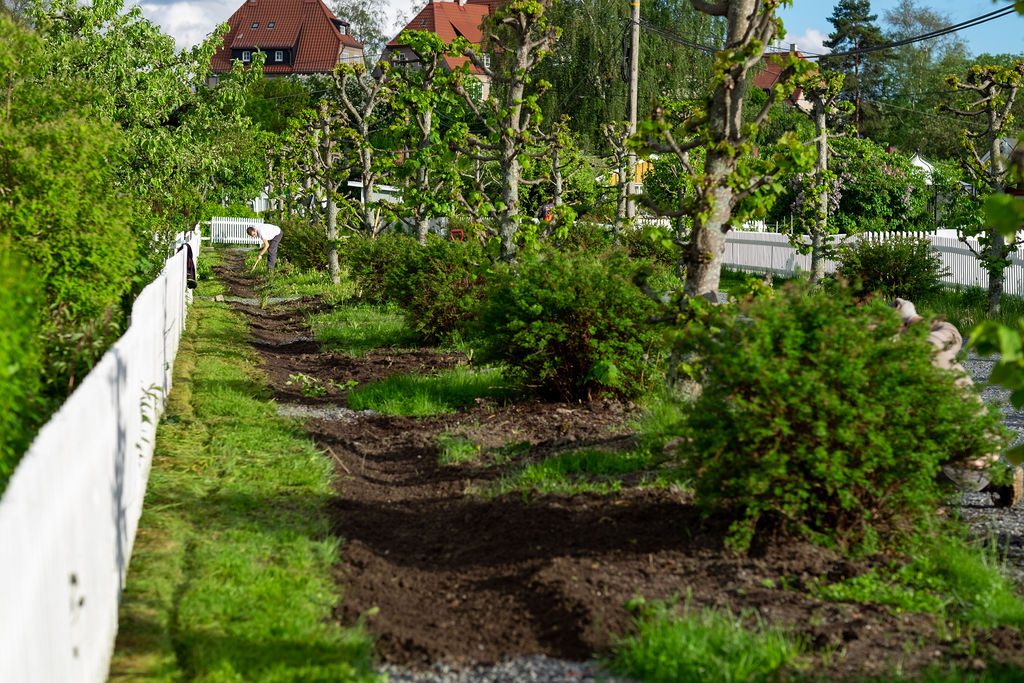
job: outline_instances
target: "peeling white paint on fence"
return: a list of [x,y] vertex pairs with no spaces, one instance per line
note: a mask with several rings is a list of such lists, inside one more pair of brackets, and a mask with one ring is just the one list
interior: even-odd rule
[[[130,328],[110,349],[41,431],[16,469],[0,502],[0,682],[98,683],[106,679],[117,629],[118,607],[144,497],[159,418],[171,383],[171,374],[190,294],[186,288],[186,253],[184,249],[168,260],[161,275],[142,291],[133,306]],[[200,242],[197,232],[188,239],[197,258]]]
[[[730,231],[727,236],[724,266],[735,269],[789,275],[810,271],[810,254],[799,254],[786,234],[762,232]],[[906,235],[927,239],[939,255],[948,273],[942,278],[948,285],[988,288],[988,275],[970,248],[979,249],[977,241],[969,237],[968,245],[956,238],[924,233],[866,233],[854,236],[839,236],[835,239],[840,242],[856,239],[882,240],[897,236]],[[1018,250],[1010,257],[1011,264],[1005,272],[1005,293],[1024,297],[1024,258]],[[825,260],[825,269],[828,274],[836,271],[836,261]]]

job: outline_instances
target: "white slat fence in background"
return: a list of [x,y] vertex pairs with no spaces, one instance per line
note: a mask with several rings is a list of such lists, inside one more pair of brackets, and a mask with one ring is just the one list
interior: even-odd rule
[[[117,628],[118,608],[145,492],[159,417],[171,384],[172,369],[190,297],[186,287],[186,253],[184,249],[168,260],[161,275],[143,290],[133,305],[130,328],[109,350],[37,436],[14,473],[0,501],[0,681],[15,683],[99,683],[106,680]],[[198,230],[176,242],[188,241],[198,258],[200,242]]]
[[250,244],[260,244],[259,238],[249,236],[246,232],[247,228],[262,224],[262,219],[215,217],[210,220],[211,243]]

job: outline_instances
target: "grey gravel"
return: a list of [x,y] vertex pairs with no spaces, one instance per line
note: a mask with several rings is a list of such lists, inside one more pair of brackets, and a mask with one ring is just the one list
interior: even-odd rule
[[632,683],[631,679],[616,677],[605,671],[599,662],[577,662],[555,659],[544,656],[531,656],[511,659],[493,666],[479,666],[469,669],[459,670],[444,664],[435,664],[429,671],[412,671],[389,665],[382,667],[381,672],[387,674],[389,681],[395,683],[518,683],[525,682],[548,683],[576,682],[585,683],[599,682],[608,683]]
[[198,297],[201,299],[210,300],[218,302],[236,303],[253,306],[272,305],[297,301],[301,300],[303,297],[299,296],[277,297],[269,297],[265,299],[220,295],[216,295],[212,297]]
[[[995,508],[988,493],[964,493],[960,502],[960,514],[975,534],[980,537],[994,539],[1006,561],[1005,569],[1018,583],[1024,583],[1024,507],[1010,508]],[[997,360],[996,357],[982,358],[972,353],[962,364],[982,390],[981,394],[984,401],[992,406],[999,406],[1004,415],[1004,424],[1017,435],[1015,444],[1024,440],[1024,410],[1018,410],[1008,403],[1009,391],[998,386],[985,384]]]
[[316,419],[352,423],[361,418],[376,415],[375,411],[355,411],[339,405],[330,404],[314,405],[308,405],[292,403],[279,404],[277,409],[278,415],[283,417],[307,419]]

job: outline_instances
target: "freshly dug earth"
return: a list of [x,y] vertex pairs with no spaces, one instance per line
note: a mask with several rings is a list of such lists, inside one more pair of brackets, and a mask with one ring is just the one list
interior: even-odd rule
[[[808,670],[826,680],[918,671],[931,664],[959,660],[967,669],[991,662],[1024,663],[1019,634],[1006,628],[974,636],[970,649],[925,614],[893,614],[883,606],[822,602],[802,592],[815,580],[838,580],[865,572],[873,562],[853,563],[829,551],[801,543],[765,540],[751,556],[737,556],[722,546],[727,521],[702,519],[684,492],[672,489],[627,489],[613,495],[539,496],[526,500],[519,493],[492,498],[480,494],[517,464],[569,448],[628,444],[630,407],[614,402],[571,404],[482,402],[460,413],[427,418],[393,417],[364,413],[342,420],[309,419],[306,429],[336,461],[338,494],[332,505],[335,530],[343,542],[336,573],[343,599],[336,616],[347,625],[365,615],[382,661],[419,670],[441,662],[461,668],[534,654],[578,661],[608,653],[616,637],[629,631],[632,618],[624,603],[635,597],[688,599],[693,607],[716,606],[749,613],[751,620],[790,626],[821,656]],[[304,322],[312,300],[270,310],[234,303],[247,319],[278,402],[343,403],[343,392],[311,399],[288,379],[298,372],[324,381],[365,383],[401,372],[425,373],[466,362],[460,356],[428,350],[374,352],[360,358],[320,352]],[[436,437],[443,433],[466,436],[486,449],[506,448],[506,460],[440,467]],[[253,297],[251,280],[242,273],[241,255],[234,255],[218,273],[236,297]]]

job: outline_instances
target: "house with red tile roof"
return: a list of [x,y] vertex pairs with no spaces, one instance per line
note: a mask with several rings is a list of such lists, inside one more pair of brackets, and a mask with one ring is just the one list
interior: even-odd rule
[[[432,32],[448,43],[459,37],[465,38],[471,45],[478,46],[484,41],[483,23],[503,2],[503,0],[429,0],[428,4],[406,25],[403,31],[421,31]],[[381,57],[396,65],[413,64],[417,59],[415,52],[402,44],[401,33],[387,44]],[[445,57],[446,64],[451,71],[469,62],[469,70],[481,83],[484,98],[489,92],[489,78],[465,57]],[[487,60],[487,54],[482,57]]]
[[[796,49],[796,44],[791,44],[789,51],[767,51],[762,58],[762,69],[753,77],[753,86],[767,92],[780,80],[785,69],[783,61],[780,57],[792,55],[800,59],[805,59],[804,55]],[[810,101],[805,98],[802,90],[798,88],[787,100],[793,105],[805,113],[809,113],[813,107]]]
[[233,61],[250,62],[257,51],[265,54],[264,73],[267,77],[297,74],[331,73],[337,64],[347,62],[358,63],[363,60],[363,45],[349,32],[349,23],[337,17],[322,0],[247,0],[228,20],[229,30],[224,39],[224,43],[211,59],[214,75],[230,71]]

